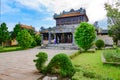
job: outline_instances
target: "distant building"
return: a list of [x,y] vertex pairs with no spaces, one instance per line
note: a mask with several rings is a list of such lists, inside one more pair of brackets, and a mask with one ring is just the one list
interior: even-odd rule
[[[43,27],[41,27],[40,33],[41,33],[43,41],[42,40],[43,44],[49,44],[54,43],[54,39],[56,42],[57,43],[73,43],[74,45],[74,32],[75,30],[81,22],[88,22],[89,20],[86,14],[86,10],[82,8],[81,8],[77,10],[72,9],[69,11],[68,12],[64,11],[62,13],[58,14],[55,13],[54,16],[53,16],[56,22],[56,26],[52,27],[52,28],[50,27],[46,29]],[[99,26],[97,21],[93,24],[96,30],[97,38],[100,39],[104,40],[105,44],[108,45],[112,45],[113,43],[113,42],[112,38],[108,36],[108,30],[102,30],[102,29],[100,30]]]
[[20,24],[21,28],[25,29],[34,30],[35,32],[35,28],[34,27],[22,24]]
[[81,8],[77,10],[72,9],[68,12],[63,11],[63,13],[59,14],[54,14],[54,18],[56,21],[56,26],[61,26],[68,25],[79,24],[81,22],[85,22],[83,21],[88,22],[88,18],[86,14],[86,10],[82,8]]
[[108,34],[108,30],[102,30],[97,33],[97,37],[98,39],[102,39],[105,43],[106,47],[107,46],[113,45],[113,41],[112,36],[111,38]]
[[111,38],[108,34],[108,30],[107,29],[103,29],[99,27],[98,22],[99,21],[95,21],[95,23],[93,24],[96,30],[97,34],[97,39],[102,39],[105,43],[106,46],[110,46],[114,44],[113,43],[112,36]]
[[54,16],[53,16],[56,21],[56,26],[51,28],[51,27],[47,29],[44,29],[42,26],[40,33],[41,31],[41,33],[43,36],[43,43],[53,43],[53,39],[57,40],[56,41],[56,43],[74,43],[74,33],[73,35],[75,28],[76,30],[76,28],[80,23],[81,22],[88,22],[88,18],[86,14],[86,10],[82,8],[81,8],[77,10],[72,9],[69,11],[68,12],[64,11],[62,13],[58,14],[54,14]]
[[[21,28],[24,29],[31,30],[35,31],[35,28],[34,27],[22,24],[20,24]],[[18,43],[16,39],[12,39],[14,40],[11,40],[11,44],[12,46],[17,45],[18,45]]]

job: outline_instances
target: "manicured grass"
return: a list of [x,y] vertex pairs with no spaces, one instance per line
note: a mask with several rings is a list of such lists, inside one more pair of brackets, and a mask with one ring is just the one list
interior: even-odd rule
[[[83,53],[79,55],[72,59],[73,64],[75,65],[79,65],[78,68],[82,68],[81,67],[85,69],[83,70],[91,71],[97,74],[97,75],[101,75],[103,77],[107,77],[112,78],[116,80],[120,80],[120,66],[111,65],[105,64],[102,63],[101,58],[101,53],[104,51],[100,50],[98,50],[94,53]],[[79,76],[81,75],[81,72],[78,71],[74,76],[75,76],[79,77],[79,78],[77,79],[81,80],[83,79],[79,79],[80,78]],[[89,80],[88,78],[87,80]],[[84,77],[83,78],[84,80]]]
[[14,51],[22,50],[24,49],[18,46],[14,46],[16,47],[8,47],[0,48],[0,54],[1,52],[5,52]]

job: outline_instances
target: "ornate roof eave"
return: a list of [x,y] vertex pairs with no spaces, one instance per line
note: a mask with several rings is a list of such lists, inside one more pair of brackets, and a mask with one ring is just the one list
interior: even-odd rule
[[86,20],[89,21],[88,16],[85,14],[79,14],[81,15],[73,16],[62,17],[58,16],[53,18],[56,19],[65,18],[72,17],[83,16],[84,16],[88,19]]
[[71,17],[73,17],[82,16],[86,14],[79,14],[81,15],[73,16],[62,17],[58,16],[60,17],[54,17],[54,19],[66,18]]
[[[57,33],[72,33],[73,32],[73,28],[69,28],[65,29],[62,27],[58,28],[58,27],[53,28],[55,29],[52,28],[50,32],[50,33],[54,33],[52,34]],[[44,33],[49,33],[49,30],[47,29],[45,30],[44,30],[40,32],[41,34]]]
[[[78,15],[78,13],[81,14],[78,16],[86,14],[86,10],[84,8],[81,8],[77,10],[71,9],[70,11],[64,11],[62,13],[59,14],[57,14],[56,13],[54,14],[54,19],[61,18],[61,16],[67,14],[69,15],[69,14],[74,14],[74,15],[76,14],[76,15]],[[72,16],[69,16],[69,17],[72,17]],[[75,14],[74,14],[75,13]],[[76,13],[77,13],[77,14]],[[62,18],[63,18],[63,17]]]
[[86,16],[88,22],[89,20],[89,19],[87,15],[85,14],[84,13],[85,17]]

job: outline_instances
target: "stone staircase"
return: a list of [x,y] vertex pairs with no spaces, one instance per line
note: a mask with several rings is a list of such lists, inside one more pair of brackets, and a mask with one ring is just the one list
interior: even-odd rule
[[66,43],[62,44],[48,44],[45,46],[40,48],[47,49],[55,49],[68,50],[77,50],[79,48],[77,46],[69,43]]

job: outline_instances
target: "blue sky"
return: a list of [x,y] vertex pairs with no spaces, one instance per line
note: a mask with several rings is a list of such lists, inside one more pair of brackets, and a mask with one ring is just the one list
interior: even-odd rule
[[32,25],[38,32],[41,26],[47,27],[51,27],[55,26],[55,20],[53,18],[54,13],[59,13],[63,11],[64,10],[69,11],[71,8],[76,9],[80,9],[78,8],[82,7],[86,9],[89,20],[91,20],[88,22],[92,24],[96,21],[98,21],[101,28],[107,28],[107,23],[106,12],[104,8],[104,2],[105,4],[106,0],[96,1],[98,0],[89,1],[91,0],[84,0],[86,1],[79,0],[75,0],[77,1],[73,3],[74,0],[65,0],[61,1],[57,0],[25,0],[1,0],[1,4],[0,6],[1,10],[0,15],[0,23],[4,22],[6,23],[9,30],[10,31],[14,29],[12,28],[16,25],[15,24],[19,23],[28,25]]

